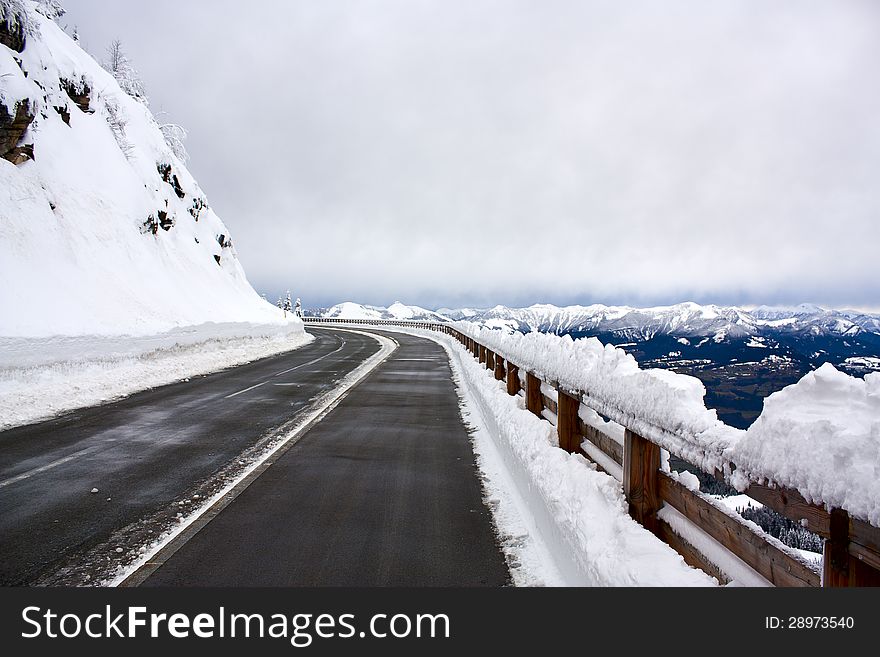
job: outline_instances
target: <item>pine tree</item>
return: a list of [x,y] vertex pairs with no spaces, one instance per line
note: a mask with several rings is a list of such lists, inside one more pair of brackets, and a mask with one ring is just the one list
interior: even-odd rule
[[291,294],[289,290],[284,301],[283,310],[284,308],[285,312],[289,312],[293,309],[292,308]]
[[145,105],[149,104],[144,84],[138,73],[133,67],[124,50],[121,41],[117,39],[112,42],[107,50],[107,60],[102,64],[105,69],[112,74],[122,89],[131,97]]
[[189,156],[184,143],[188,135],[186,129],[179,124],[171,123],[164,123],[159,125],[161,132],[166,143],[177,158],[185,164],[188,160]]
[[37,9],[40,13],[54,21],[63,16],[67,12],[63,7],[61,0],[38,0]]

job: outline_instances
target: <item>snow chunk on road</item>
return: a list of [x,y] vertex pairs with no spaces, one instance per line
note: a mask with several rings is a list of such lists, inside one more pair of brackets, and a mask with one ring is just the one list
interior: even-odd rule
[[823,503],[829,508],[845,508],[850,514],[880,526],[880,373],[870,373],[863,379],[852,377],[839,371],[830,363],[802,377],[799,382],[771,395],[765,400],[763,412],[747,432],[744,440],[730,450],[729,455],[738,467],[731,482],[743,491],[751,480],[768,480],[778,485],[796,489],[808,500]]

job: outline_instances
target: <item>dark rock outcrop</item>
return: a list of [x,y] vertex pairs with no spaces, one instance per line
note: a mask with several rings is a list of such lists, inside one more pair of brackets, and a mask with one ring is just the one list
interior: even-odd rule
[[91,86],[83,79],[78,82],[74,82],[69,80],[62,80],[62,87],[68,96],[80,110],[86,113],[93,113],[90,108],[91,96]]
[[69,126],[70,124],[70,113],[69,109],[65,106],[55,106],[54,109],[60,116],[65,123]]
[[24,146],[18,145],[34,118],[34,113],[30,102],[24,101],[15,104],[11,111],[4,104],[0,102],[0,157],[16,164],[33,158],[33,149],[32,145]]
[[196,197],[193,201],[192,207],[189,208],[189,213],[192,215],[196,222],[198,221],[202,211],[208,208],[206,200],[200,197]]
[[159,225],[155,217],[151,213],[141,226],[140,231],[143,234],[148,234],[157,235],[159,227]]
[[173,216],[169,216],[167,212],[160,210],[158,213],[158,224],[163,230],[168,231],[175,225],[175,220]]
[[24,29],[21,20],[15,20],[10,17],[0,20],[0,43],[19,53],[23,51],[26,39]]
[[167,163],[157,163],[157,169],[162,178],[162,180],[171,186],[178,198],[182,199],[185,197],[185,193],[181,185],[177,176],[173,172],[171,165]]

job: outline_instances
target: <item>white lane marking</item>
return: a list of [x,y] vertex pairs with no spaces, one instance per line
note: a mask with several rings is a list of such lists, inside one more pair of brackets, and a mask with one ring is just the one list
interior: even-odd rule
[[[274,374],[274,377],[280,376],[295,370],[315,363],[340,351],[346,344],[345,340],[343,338],[341,345],[335,350],[313,360]],[[223,397],[227,399],[234,397],[260,387],[269,382],[268,380]]]
[[26,479],[34,475],[39,474],[80,457],[86,454],[100,449],[104,445],[97,445],[83,449],[69,455],[5,480],[0,481],[0,488],[2,488]]
[[294,387],[298,387],[302,384],[296,383],[275,383],[274,386],[282,387],[289,386]]
[[265,381],[260,383],[239,391],[226,396],[223,398],[228,399],[249,391],[265,385],[269,381]]
[[345,346],[346,342],[343,338],[341,345],[335,350],[331,352],[313,360],[288,369],[277,373],[273,376],[277,377],[295,370],[315,363],[340,351]]
[[[380,350],[362,363],[342,379],[337,387],[329,390],[317,400],[310,412],[306,415],[284,436],[270,449],[252,463],[238,476],[164,537],[148,548],[144,554],[112,579],[102,584],[113,587],[123,585],[128,579],[137,575],[142,568],[149,567],[155,556],[213,508],[221,504],[228,495],[232,497],[225,501],[227,506],[249,483],[248,478],[255,479],[255,472],[280,451],[285,450],[297,442],[310,429],[335,408],[347,395],[351,390],[387,359],[400,345],[394,340],[386,336],[354,330],[334,327],[330,330],[350,332],[370,337],[378,341],[381,346]],[[153,570],[160,565],[155,563]]]

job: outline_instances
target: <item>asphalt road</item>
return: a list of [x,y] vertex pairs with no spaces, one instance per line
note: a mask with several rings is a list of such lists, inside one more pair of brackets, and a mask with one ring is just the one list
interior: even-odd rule
[[313,343],[294,351],[202,377],[138,393],[116,402],[70,413],[56,419],[0,432],[0,585],[43,583],[77,583],[76,577],[52,581],[51,573],[94,557],[94,551],[108,550],[103,566],[112,565],[112,537],[127,530],[141,538],[151,535],[150,518],[168,514],[178,501],[210,490],[210,482],[247,450],[271,437],[276,430],[308,409],[311,401],[379,349],[377,341],[367,336],[309,328],[317,337]]
[[147,586],[497,586],[509,584],[509,572],[495,539],[489,510],[484,504],[470,441],[460,417],[458,400],[445,350],[432,341],[394,333],[400,347],[339,404],[145,580]]

